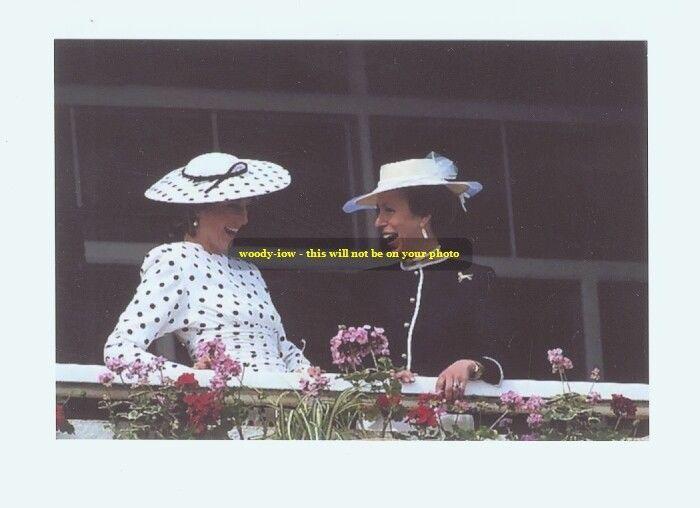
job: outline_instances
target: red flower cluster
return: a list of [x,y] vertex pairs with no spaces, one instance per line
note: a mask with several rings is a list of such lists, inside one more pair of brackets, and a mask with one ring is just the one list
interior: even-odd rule
[[438,416],[445,411],[443,400],[438,394],[421,394],[419,398],[418,405],[410,410],[407,415],[407,421],[413,425],[433,427],[438,426]]
[[74,428],[72,424],[66,419],[65,412],[63,404],[57,403],[56,406],[56,431],[72,434],[74,433]]
[[175,383],[175,387],[182,389],[194,389],[199,387],[198,381],[196,379],[193,373],[184,373],[179,376]]
[[631,399],[627,398],[620,394],[612,394],[611,407],[612,411],[617,417],[634,418],[636,414],[637,407]]
[[395,394],[393,395],[379,394],[376,400],[376,404],[382,412],[387,412],[401,404],[401,394]]
[[65,412],[64,409],[63,405],[59,404],[56,404],[56,430],[59,431],[63,428],[66,422]]
[[222,407],[219,395],[216,391],[209,391],[200,393],[191,393],[186,395],[183,400],[187,406],[187,412],[189,423],[195,434],[201,434],[207,430],[207,426],[217,424],[219,419]]
[[436,427],[438,423],[437,420],[437,416],[435,412],[430,406],[419,405],[408,411],[407,419],[411,424],[415,425],[432,427]]

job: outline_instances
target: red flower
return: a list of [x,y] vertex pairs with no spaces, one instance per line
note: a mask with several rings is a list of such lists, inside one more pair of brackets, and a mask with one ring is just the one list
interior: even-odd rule
[[396,394],[387,396],[386,394],[380,394],[377,398],[376,403],[379,408],[384,411],[388,411],[394,407],[400,405],[401,401],[401,394]]
[[195,434],[200,434],[207,430],[207,426],[217,424],[219,419],[222,407],[218,392],[212,390],[207,392],[197,393],[191,393],[186,395],[183,400],[187,406],[188,421]]
[[182,373],[178,378],[175,383],[175,387],[186,389],[191,388],[193,389],[199,387],[198,381],[195,378],[194,373]]
[[58,431],[62,429],[64,427],[67,420],[66,419],[63,405],[61,404],[56,404],[56,430]]
[[637,407],[631,399],[627,398],[620,394],[612,394],[611,407],[614,414],[619,417],[634,418],[636,414]]
[[444,401],[440,395],[435,393],[424,393],[419,396],[418,405],[407,413],[407,421],[414,425],[434,427],[438,425],[438,416],[445,412],[446,409]]
[[424,405],[420,404],[408,411],[407,418],[410,424],[433,427],[437,427],[438,423],[436,413],[434,409]]
[[67,420],[65,416],[65,412],[63,404],[56,403],[56,431],[58,431],[70,434],[74,434],[74,428],[72,424]]

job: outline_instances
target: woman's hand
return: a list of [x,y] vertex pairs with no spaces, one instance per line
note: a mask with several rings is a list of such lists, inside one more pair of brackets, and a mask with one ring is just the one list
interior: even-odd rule
[[193,369],[202,370],[210,370],[211,368],[211,360],[208,355],[204,354],[205,355],[202,355],[194,362]]
[[436,391],[444,395],[449,403],[463,396],[468,381],[471,375],[477,368],[477,362],[469,359],[463,359],[455,362],[448,367],[438,376],[436,384]]
[[392,378],[398,380],[402,384],[409,384],[415,382],[415,376],[410,370],[404,369],[397,372],[392,371]]

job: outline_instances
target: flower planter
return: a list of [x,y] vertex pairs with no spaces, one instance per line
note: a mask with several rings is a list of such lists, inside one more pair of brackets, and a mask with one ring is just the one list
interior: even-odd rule
[[454,432],[458,430],[474,430],[474,419],[472,415],[468,414],[462,414],[446,413],[440,416],[440,424],[444,430]]

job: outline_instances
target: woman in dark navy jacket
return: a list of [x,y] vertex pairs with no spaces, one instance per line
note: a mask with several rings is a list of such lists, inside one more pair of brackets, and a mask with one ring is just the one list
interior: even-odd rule
[[459,204],[466,210],[465,201],[483,189],[478,182],[455,182],[457,170],[453,162],[432,152],[426,159],[413,159],[381,166],[379,183],[374,192],[351,199],[343,208],[347,212],[373,208],[378,212],[375,224],[391,256],[399,256],[396,263],[367,271],[354,277],[353,310],[367,321],[385,328],[391,343],[393,360],[419,375],[438,377],[436,388],[450,400],[462,394],[469,379],[481,379],[499,385],[504,375],[502,363],[506,350],[503,338],[497,335],[498,304],[495,292],[495,274],[492,268],[473,264],[466,258],[455,259],[446,255],[454,245],[444,245],[446,238],[440,233],[444,226],[455,219]]

